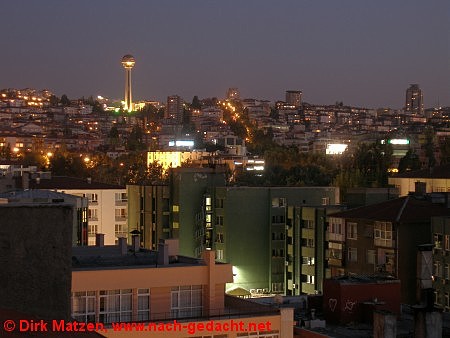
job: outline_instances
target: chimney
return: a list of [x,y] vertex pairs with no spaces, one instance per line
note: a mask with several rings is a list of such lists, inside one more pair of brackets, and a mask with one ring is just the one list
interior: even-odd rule
[[103,247],[104,245],[104,234],[98,233],[97,232],[96,237],[95,246],[99,247]]
[[157,259],[158,265],[168,265],[169,263],[169,248],[168,244],[163,241],[165,240],[160,240],[160,241],[158,244],[158,254]]
[[92,183],[92,178],[90,177],[87,178],[87,183],[90,184]]
[[426,182],[421,182],[417,181],[419,182],[415,182],[415,195],[422,196],[424,196],[426,193]]
[[24,172],[22,176],[22,189],[27,190],[29,189],[29,178],[30,174],[28,172]]
[[119,237],[118,240],[118,244],[120,251],[121,255],[126,255],[128,251],[127,238],[125,237]]
[[139,252],[140,248],[140,236],[138,235],[133,235],[132,238],[132,250],[135,252]]

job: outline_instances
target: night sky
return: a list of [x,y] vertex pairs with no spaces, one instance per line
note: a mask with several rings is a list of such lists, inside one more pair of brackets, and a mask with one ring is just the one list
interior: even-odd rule
[[224,97],[227,87],[238,87],[242,97],[275,100],[284,99],[285,89],[303,90],[304,101],[319,104],[332,104],[337,101],[356,106],[401,108],[404,104],[405,92],[410,83],[418,83],[424,92],[425,107],[450,106],[450,0],[327,0],[228,0],[224,1],[202,0],[119,1],[115,0],[41,0],[37,1],[3,0],[0,7],[1,48],[0,88],[46,88],[58,95],[66,94],[71,98],[93,95],[122,98],[125,74],[120,62],[123,55],[131,54],[137,59],[133,74],[133,100],[146,99],[166,100],[167,95],[177,94],[190,102],[195,94],[201,97]]

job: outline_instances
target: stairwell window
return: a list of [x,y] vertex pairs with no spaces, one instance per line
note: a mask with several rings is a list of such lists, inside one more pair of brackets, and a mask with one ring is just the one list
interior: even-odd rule
[[349,222],[347,224],[347,239],[352,239],[356,240],[357,238],[357,223]]
[[393,236],[392,223],[388,222],[375,222],[374,227],[374,244],[377,246],[389,247],[393,247]]

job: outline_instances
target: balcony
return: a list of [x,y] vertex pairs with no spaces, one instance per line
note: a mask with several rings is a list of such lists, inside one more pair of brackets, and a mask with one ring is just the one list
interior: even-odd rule
[[344,240],[344,235],[335,233],[331,233],[327,232],[325,236],[326,241],[338,241],[343,242]]
[[118,222],[125,222],[127,219],[127,215],[123,215],[117,216],[116,214],[115,219],[115,221]]
[[115,200],[115,206],[126,206],[128,202],[127,199],[122,199],[124,200]]
[[338,267],[342,267],[343,266],[342,264],[342,260],[340,259],[332,258],[328,258],[328,266]]

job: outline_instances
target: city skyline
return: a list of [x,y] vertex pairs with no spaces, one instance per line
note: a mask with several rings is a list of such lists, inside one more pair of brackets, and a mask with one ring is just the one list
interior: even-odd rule
[[281,3],[267,1],[229,2],[225,3],[168,1],[156,4],[139,1],[125,4],[118,1],[62,3],[50,0],[37,3],[18,1],[4,4],[6,16],[0,25],[6,33],[6,43],[0,58],[3,65],[0,88],[47,88],[59,95],[66,94],[71,98],[98,94],[119,100],[123,95],[123,69],[116,61],[126,54],[133,54],[140,61],[133,71],[133,96],[135,100],[150,99],[165,101],[167,96],[176,94],[189,102],[195,94],[201,97],[224,97],[228,87],[237,87],[243,98],[249,97],[283,101],[286,90],[302,90],[305,103],[332,104],[339,100],[353,106],[403,108],[405,91],[411,83],[418,83],[423,91],[425,108],[450,105],[448,33],[450,29],[450,4],[443,0],[436,0],[428,2],[412,1],[406,5],[384,1],[371,4],[348,1],[343,5],[327,1],[317,3],[288,1]]

